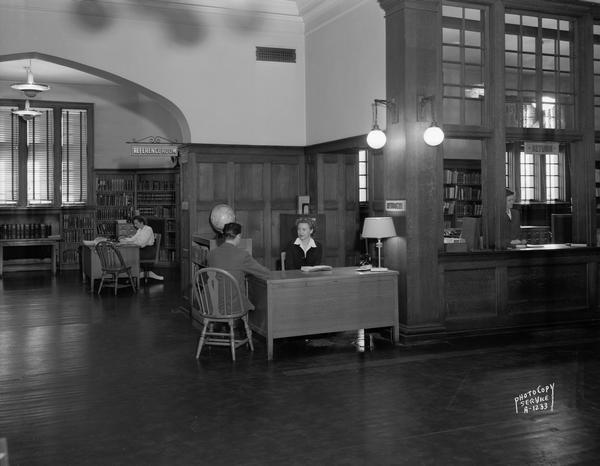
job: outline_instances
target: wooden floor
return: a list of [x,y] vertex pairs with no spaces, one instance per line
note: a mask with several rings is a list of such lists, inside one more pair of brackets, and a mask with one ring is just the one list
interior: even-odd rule
[[[267,363],[265,343],[257,339],[255,354],[240,347],[236,364],[231,362],[228,348],[212,348],[196,360],[194,354],[199,333],[181,310],[176,272],[168,269],[165,283],[153,282],[135,295],[123,289],[116,298],[109,289],[100,296],[90,294],[77,272],[63,272],[54,278],[47,272],[10,273],[0,281],[0,438],[7,438],[10,465],[352,465],[486,464],[534,465],[597,464],[600,454],[600,330],[596,327],[560,329],[511,337],[455,340],[427,347],[395,347],[375,334],[375,351],[361,353],[351,344],[354,334],[329,335],[320,339],[298,339],[275,343],[275,361]],[[514,397],[554,385],[552,409],[524,412]]]

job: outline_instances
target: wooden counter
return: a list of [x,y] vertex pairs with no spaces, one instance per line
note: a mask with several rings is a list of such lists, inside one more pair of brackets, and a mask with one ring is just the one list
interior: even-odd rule
[[600,247],[572,247],[562,244],[554,244],[514,250],[440,254],[439,259],[440,288],[442,296],[441,322],[447,332],[462,331],[485,331],[532,326],[547,326],[556,324],[600,319],[598,296],[599,281],[598,266],[600,262]]
[[399,336],[397,280],[398,273],[394,271],[358,273],[355,267],[334,268],[331,272],[272,271],[270,279],[264,280],[248,276],[248,297],[257,308],[249,313],[250,324],[253,330],[267,339],[267,356],[270,361],[273,357],[273,340],[278,338],[363,329],[387,327],[393,328],[393,337],[396,342]]

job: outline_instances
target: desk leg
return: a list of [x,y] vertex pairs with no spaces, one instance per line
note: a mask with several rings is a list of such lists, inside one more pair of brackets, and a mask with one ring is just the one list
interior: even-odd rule
[[58,247],[56,243],[51,246],[52,254],[52,274],[56,276],[57,266],[57,258],[58,250],[57,252]]
[[273,360],[273,338],[270,336],[268,334],[266,339],[267,345],[267,358],[269,361]]
[[0,278],[2,278],[3,274],[3,247],[0,243]]

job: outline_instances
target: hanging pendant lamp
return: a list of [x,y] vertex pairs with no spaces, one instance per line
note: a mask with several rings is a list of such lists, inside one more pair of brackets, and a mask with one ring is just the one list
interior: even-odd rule
[[25,102],[25,108],[21,110],[16,110],[12,111],[12,113],[21,117],[25,120],[27,121],[31,120],[36,117],[41,115],[42,113],[36,110],[30,108],[30,104],[28,98]]
[[31,61],[30,65],[25,67],[27,74],[27,83],[14,83],[10,87],[18,91],[22,91],[27,97],[35,97],[39,93],[50,89],[50,85],[35,82],[31,68]]

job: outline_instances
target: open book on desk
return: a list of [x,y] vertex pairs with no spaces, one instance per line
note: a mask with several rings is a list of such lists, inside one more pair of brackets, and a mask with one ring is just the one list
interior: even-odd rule
[[318,265],[314,266],[302,266],[300,270],[304,272],[328,271],[332,271],[332,267],[328,265]]

